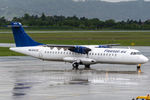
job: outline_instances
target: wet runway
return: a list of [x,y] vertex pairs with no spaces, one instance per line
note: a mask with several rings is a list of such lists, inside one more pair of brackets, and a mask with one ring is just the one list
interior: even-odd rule
[[[132,65],[123,65],[99,64],[91,66],[93,70],[81,70],[83,69],[77,71],[71,70],[72,68],[71,64],[67,63],[59,62],[50,62],[38,60],[38,59],[26,56],[24,57],[19,56],[15,57],[11,56],[12,57],[0,57],[0,100],[130,100],[134,97],[141,95],[145,95],[150,93],[150,62],[143,64],[141,68],[142,72],[140,73],[136,72],[136,66]],[[133,47],[139,50],[148,57],[150,57],[150,47]],[[83,68],[83,66],[80,67]]]

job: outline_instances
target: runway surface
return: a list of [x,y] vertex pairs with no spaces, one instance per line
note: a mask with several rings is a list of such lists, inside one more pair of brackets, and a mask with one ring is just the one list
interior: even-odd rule
[[[66,64],[62,62],[50,62],[38,60],[38,59],[26,56],[25,57],[21,56],[0,57],[0,100],[131,100],[133,97],[145,95],[150,93],[150,62],[143,64],[141,70],[143,71],[139,74],[136,70],[136,66],[132,65],[119,65],[103,64],[99,64],[91,66],[93,70],[82,70],[83,66],[81,66],[81,70],[76,71],[72,70],[72,66],[68,63]],[[150,57],[150,47],[133,47],[138,49],[148,57]]]

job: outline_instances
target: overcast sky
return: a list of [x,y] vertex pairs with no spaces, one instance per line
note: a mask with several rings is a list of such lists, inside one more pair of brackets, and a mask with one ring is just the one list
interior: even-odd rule
[[[138,1],[136,0],[100,0],[102,1],[115,2],[128,1]],[[145,1],[150,1],[150,0],[144,0]],[[142,1],[144,1],[142,0],[140,0]]]
[[[104,1],[111,2],[115,2],[128,1],[138,1],[136,0],[95,0],[98,1]],[[75,1],[87,1],[85,0],[72,0]],[[144,0],[145,1],[150,1],[150,0]],[[140,0],[142,1],[144,1],[142,0]]]
[[102,1],[115,2],[128,1],[137,1],[135,0],[100,0]]

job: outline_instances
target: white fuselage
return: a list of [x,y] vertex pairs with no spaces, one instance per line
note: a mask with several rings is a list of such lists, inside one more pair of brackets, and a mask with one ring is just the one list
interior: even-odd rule
[[52,61],[61,61],[68,62],[72,63],[76,61],[80,61],[84,64],[93,64],[100,63],[117,64],[133,64],[137,65],[138,64],[142,64],[148,62],[148,59],[143,55],[141,53],[140,55],[138,50],[131,49],[127,49],[109,48],[97,48],[91,47],[91,51],[87,54],[89,55],[85,54],[75,53],[63,48],[59,47],[55,47],[39,46],[34,46],[30,47],[18,47],[10,48],[10,50],[24,54],[35,57],[40,59]]

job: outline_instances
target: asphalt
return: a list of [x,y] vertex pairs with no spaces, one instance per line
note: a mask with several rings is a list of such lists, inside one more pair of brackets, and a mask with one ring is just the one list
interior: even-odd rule
[[[38,59],[26,56],[11,56],[9,57],[0,57],[0,100],[131,100],[137,96],[142,96],[150,93],[150,62],[143,64],[141,68],[142,72],[140,73],[136,71],[136,66],[132,65],[100,64],[93,65],[91,70],[82,70],[83,66],[79,67],[82,69],[76,71],[72,69],[71,64],[67,63],[59,62],[54,62],[42,61]],[[141,51],[145,55],[149,58],[150,56],[150,47],[131,47]]]

